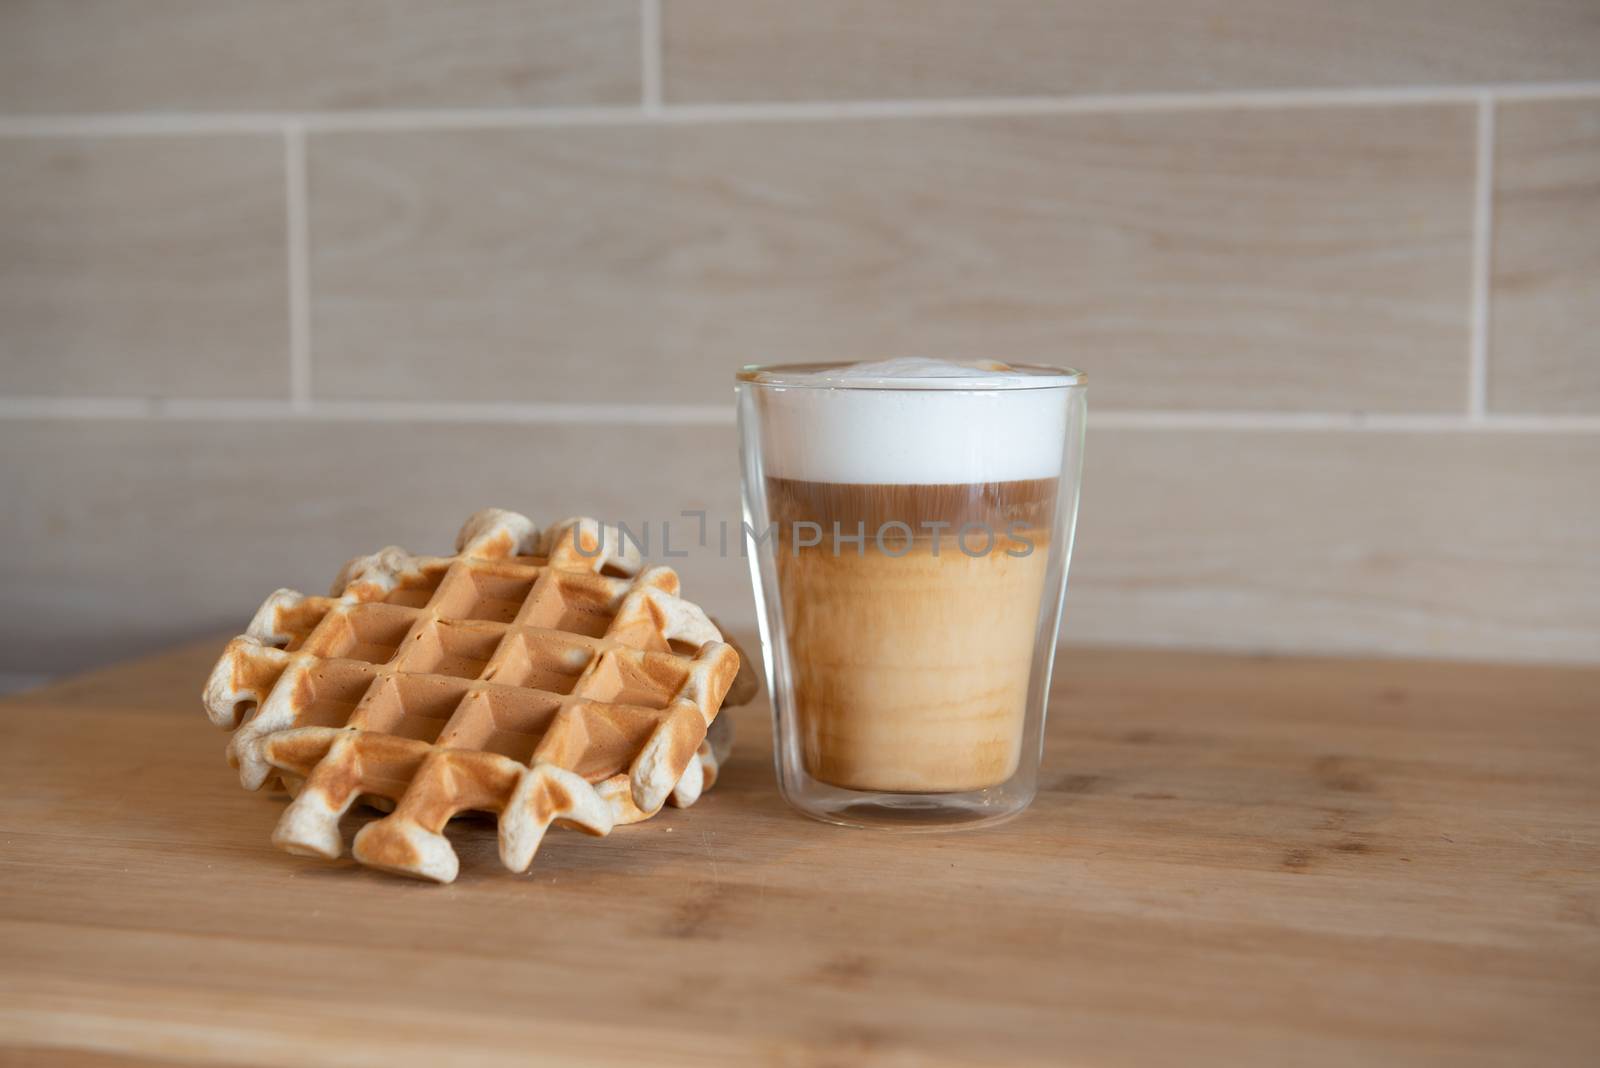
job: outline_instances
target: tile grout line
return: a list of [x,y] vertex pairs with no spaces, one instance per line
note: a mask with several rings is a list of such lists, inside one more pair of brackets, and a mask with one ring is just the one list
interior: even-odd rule
[[289,329],[289,393],[291,406],[298,411],[309,410],[311,403],[311,379],[312,371],[309,322],[309,246],[305,131],[297,125],[292,125],[284,132],[286,187],[287,270]]
[[663,50],[661,28],[661,0],[640,0],[641,72],[641,104],[644,114],[652,116],[658,114],[662,107]]
[[1600,81],[1534,85],[1510,84],[1478,84],[1420,87],[1239,90],[1043,96],[856,100],[828,102],[708,103],[665,106],[659,118],[668,122],[708,122],[872,119],[1190,111],[1351,106],[1406,106],[1477,103],[1485,94],[1510,99],[1553,99],[1600,96]]
[[1481,421],[1487,416],[1489,379],[1489,343],[1492,258],[1496,101],[1486,92],[1478,100],[1471,264],[1470,339],[1467,410],[1471,419]]
[[[319,421],[450,423],[541,423],[555,425],[615,424],[695,427],[732,426],[733,408],[719,405],[382,401],[309,400],[301,405],[280,399],[0,396],[0,420],[40,419],[223,420],[273,419]],[[1132,430],[1412,432],[1445,433],[1478,431],[1547,433],[1600,433],[1600,414],[1582,415],[1407,413],[1180,411],[1113,409],[1096,411],[1090,416],[1093,427]]]
[[666,104],[661,101],[659,0],[640,0],[657,11],[653,49],[640,44],[645,83],[640,106],[586,106],[540,108],[258,112],[94,114],[50,116],[0,116],[0,137],[94,136],[281,132],[295,125],[305,131],[418,130],[461,128],[534,128],[564,126],[963,117],[1358,106],[1399,106],[1441,104],[1479,104],[1483,100],[1600,98],[1600,82],[1493,84],[1422,87],[1250,90],[1208,92],[866,100],[794,103]]

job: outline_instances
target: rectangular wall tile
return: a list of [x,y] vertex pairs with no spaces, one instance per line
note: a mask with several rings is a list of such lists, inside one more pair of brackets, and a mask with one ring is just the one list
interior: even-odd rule
[[215,137],[0,138],[0,391],[25,394],[283,396],[288,388],[288,329],[284,157],[283,139],[265,134]]
[[[754,617],[744,560],[717,554],[715,519],[737,523],[737,468],[732,428],[555,427],[381,423],[8,420],[0,423],[0,453],[52,458],[49,465],[13,464],[0,469],[0,535],[9,549],[0,562],[7,607],[0,672],[52,672],[148,651],[189,635],[242,628],[262,597],[281,584],[320,592],[348,557],[394,541],[417,551],[447,551],[461,519],[478,507],[499,503],[547,521],[583,512],[653,527],[651,556],[661,559],[660,521],[676,519],[672,543],[686,592],[733,627],[748,627]],[[1589,489],[1600,463],[1600,435],[1333,433],[1093,430],[1090,437],[1078,552],[1067,602],[1067,640],[1279,650],[1600,661],[1600,502]],[[683,509],[706,509],[714,522],[707,547],[699,548]],[[636,467],[641,455],[672,457],[670,480]],[[483,462],[490,455],[527,462]]]
[[1497,110],[1497,137],[1491,323],[1490,408],[1497,412],[1600,413],[1600,99],[1503,103]]
[[314,388],[319,396],[548,401],[713,402],[727,395],[732,369],[745,362],[917,354],[1079,364],[1091,372],[1093,404],[1122,408],[1452,411],[1465,403],[1474,122],[1470,107],[1429,106],[653,126],[315,135],[310,141]]
[[638,103],[640,93],[640,6],[637,0],[211,0],[72,0],[9,0],[0,6],[0,113],[26,113],[467,107],[507,107]]
[[1067,600],[1066,639],[1095,642],[1503,659],[1600,660],[1600,496],[1593,491],[1600,464],[1600,435],[1473,433],[1210,432],[1109,430],[1090,433],[1078,552]]
[[1600,7],[1591,0],[1287,0],[983,0],[739,0],[663,0],[665,95],[674,102],[1170,92],[1300,87],[1404,86],[1600,77]]
[[[237,421],[0,420],[0,455],[47,458],[46,462],[0,464],[0,544],[0,584],[8,622],[0,623],[0,672],[57,672],[159,649],[188,636],[242,630],[261,601],[281,585],[322,594],[347,559],[395,543],[419,553],[449,553],[460,525],[474,510],[492,505],[519,510],[544,523],[582,513],[626,523],[641,536],[651,520],[651,556],[680,570],[687,595],[715,614],[753,619],[745,560],[698,549],[687,559],[664,560],[659,522],[676,518],[671,551],[693,547],[698,522],[678,515],[685,508],[738,519],[738,474],[732,427],[694,428]],[[638,466],[643,456],[671,458],[672,479]]]

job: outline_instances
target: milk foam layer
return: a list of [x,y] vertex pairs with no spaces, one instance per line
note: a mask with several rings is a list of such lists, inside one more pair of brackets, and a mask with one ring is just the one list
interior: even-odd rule
[[1028,388],[1072,381],[1067,376],[1046,376],[993,362],[967,364],[921,359],[872,362],[781,376],[783,384],[757,390],[763,425],[763,457],[767,475],[817,482],[906,485],[993,482],[1056,477],[1059,473],[1067,423],[1067,404],[1061,388]]

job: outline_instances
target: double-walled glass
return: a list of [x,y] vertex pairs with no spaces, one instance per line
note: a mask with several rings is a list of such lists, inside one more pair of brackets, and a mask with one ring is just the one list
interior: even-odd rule
[[808,816],[845,825],[927,829],[989,822],[1019,813],[1034,797],[1049,686],[1077,512],[1086,408],[1084,375],[1064,368],[1014,367],[1006,376],[876,379],[835,374],[845,364],[748,367],[737,375],[745,531],[774,716],[777,777],[785,800]]

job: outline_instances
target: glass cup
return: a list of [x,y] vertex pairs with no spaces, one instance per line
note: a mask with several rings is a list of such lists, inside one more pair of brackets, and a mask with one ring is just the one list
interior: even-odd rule
[[745,531],[774,720],[776,774],[784,799],[807,816],[843,825],[922,830],[993,822],[1020,813],[1034,797],[1049,687],[1078,505],[1086,406],[1083,374],[1059,368],[992,365],[923,378],[846,373],[863,365],[811,364],[745,367],[736,377]]

